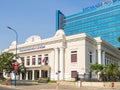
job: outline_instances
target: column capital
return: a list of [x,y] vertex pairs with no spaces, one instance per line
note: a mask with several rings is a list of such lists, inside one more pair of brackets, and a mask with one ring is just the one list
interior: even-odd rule
[[65,47],[63,46],[59,47],[55,47],[54,49],[65,49]]
[[60,48],[56,47],[54,49],[56,50]]
[[65,49],[65,47],[63,45],[62,47],[58,47],[61,49]]

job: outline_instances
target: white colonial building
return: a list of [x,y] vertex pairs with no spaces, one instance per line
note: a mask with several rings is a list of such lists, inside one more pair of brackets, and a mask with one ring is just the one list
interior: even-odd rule
[[[64,30],[58,30],[55,35],[52,38],[42,39],[38,36],[32,36],[27,39],[24,44],[19,44],[18,47],[17,51],[18,53],[22,58],[22,60],[18,60],[18,62],[19,62],[25,66],[27,70],[27,72],[20,75],[20,79],[23,80],[36,80],[41,77],[49,77],[51,81],[52,80],[73,80],[76,75],[80,75],[79,77],[83,77],[81,75],[88,75],[86,78],[90,76],[91,78],[95,78],[94,77],[90,71],[90,65],[95,63],[97,62],[100,64],[106,65],[110,63],[118,63],[120,66],[120,51],[99,37],[97,38],[92,38],[87,35],[84,33],[68,36],[65,35],[63,31]],[[16,48],[15,43],[12,43],[10,47],[4,51],[7,51],[15,53]]]

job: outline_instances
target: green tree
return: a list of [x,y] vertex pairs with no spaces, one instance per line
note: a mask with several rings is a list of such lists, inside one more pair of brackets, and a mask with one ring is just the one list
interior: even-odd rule
[[[112,63],[109,64],[104,67],[103,66],[102,64],[94,63],[96,64],[92,64],[90,67],[90,70],[95,72],[97,76],[98,80],[101,78],[106,81],[115,81],[117,79],[120,72],[118,64]],[[98,76],[98,72],[100,72],[100,76],[101,76],[99,79]]]
[[111,64],[106,65],[103,71],[104,74],[108,82],[109,81],[115,81],[118,77],[119,72],[120,73],[118,64],[113,63],[109,63]]
[[[11,53],[7,52],[4,52],[4,53],[0,55],[0,72],[3,72],[3,70],[7,73],[11,73],[14,69],[14,64],[13,66],[14,62],[13,58],[15,57],[20,58],[17,54],[17,57],[16,54]],[[23,71],[25,71],[25,67],[20,64],[18,64],[18,74],[19,74]]]
[[118,37],[118,41],[120,42],[120,37]]
[[100,72],[101,73],[103,69],[103,65],[102,64],[94,63],[96,64],[91,64],[90,69],[93,73],[93,70],[97,76],[97,77],[99,81],[99,78],[98,75],[99,77],[98,72]]

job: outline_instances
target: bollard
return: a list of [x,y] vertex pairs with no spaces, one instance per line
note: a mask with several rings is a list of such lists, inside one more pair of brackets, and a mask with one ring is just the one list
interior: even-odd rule
[[80,87],[82,87],[82,78],[80,81]]
[[80,81],[77,81],[77,86],[80,87]]
[[80,87],[82,87],[82,81],[80,81]]
[[59,87],[59,82],[57,80],[56,85],[56,89],[60,88]]
[[111,83],[112,88],[114,88],[114,82]]

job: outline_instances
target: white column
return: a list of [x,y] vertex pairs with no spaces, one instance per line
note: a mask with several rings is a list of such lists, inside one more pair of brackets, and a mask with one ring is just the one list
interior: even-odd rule
[[50,79],[50,70],[48,70],[48,76]]
[[102,51],[102,63],[105,67],[105,51]]
[[58,56],[58,48],[55,48],[55,80],[58,80],[58,77],[56,73],[58,73],[58,70],[59,63],[58,59],[59,61]]
[[26,67],[27,63],[27,60],[25,55],[24,60],[24,64]]
[[34,70],[32,70],[32,80],[36,80],[33,78],[35,78],[34,74]]
[[98,64],[102,64],[102,57],[101,59],[102,54],[101,49],[98,49]]
[[39,78],[41,78],[41,70],[39,70]]
[[34,64],[38,66],[38,55],[36,55],[35,59],[36,57],[36,62],[35,60],[36,63]]
[[28,80],[28,70],[26,73],[26,80]]
[[32,56],[30,56],[30,66],[32,66]]
[[59,76],[60,74],[59,78],[60,76],[60,80],[64,80],[64,48],[62,46],[60,49],[60,71]]
[[22,80],[22,73],[20,73],[20,80]]

